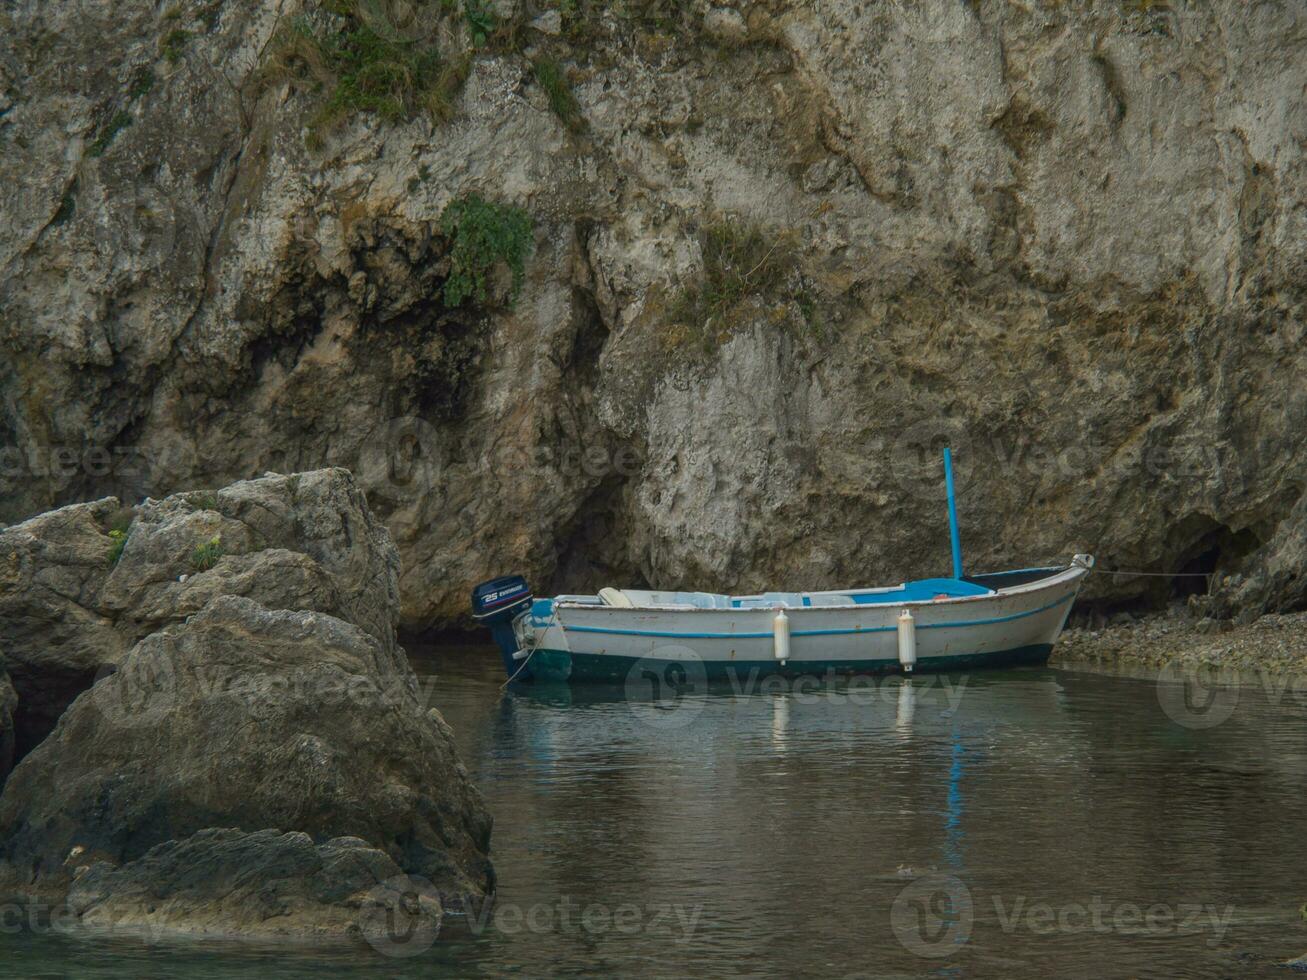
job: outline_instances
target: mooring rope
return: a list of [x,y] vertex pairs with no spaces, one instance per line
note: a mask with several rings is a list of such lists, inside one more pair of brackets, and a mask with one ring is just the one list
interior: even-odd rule
[[1211,578],[1215,573],[1177,573],[1119,570],[1103,569],[1096,567],[1091,572],[1100,574],[1174,578],[1179,577],[1196,577]]
[[501,686],[499,690],[503,690],[516,679],[519,674],[524,670],[538,650],[543,637],[543,633],[553,624],[556,617],[556,612],[552,611],[550,617],[539,631],[532,627],[532,639],[528,654],[517,669]]

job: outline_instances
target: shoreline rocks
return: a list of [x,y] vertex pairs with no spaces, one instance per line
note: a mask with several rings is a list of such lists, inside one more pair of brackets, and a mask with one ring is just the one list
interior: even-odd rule
[[[148,501],[138,509],[116,563],[105,561],[109,538],[98,521],[116,502],[77,505],[3,532],[22,569],[0,592],[0,607],[27,610],[28,620],[6,619],[11,663],[21,664],[29,691],[70,663],[91,676],[59,717],[51,732],[17,760],[0,794],[0,892],[66,904],[75,922],[88,928],[269,936],[363,936],[377,901],[399,901],[384,888],[381,900],[368,891],[391,877],[411,877],[431,893],[426,916],[438,927],[440,907],[488,899],[495,885],[488,853],[492,821],[456,754],[448,726],[421,699],[417,680],[396,640],[398,553],[347,471],[335,469],[242,482],[215,492]],[[73,578],[78,590],[59,589]]]
[[[318,844],[307,834],[264,830],[249,834],[229,828],[215,828],[157,846],[125,869],[98,863],[76,880],[68,896],[68,910],[88,929],[104,928],[154,937],[178,932],[176,923],[186,923],[186,934],[245,939],[330,939],[363,929],[377,903],[388,898],[389,883],[404,876],[389,855],[357,838],[341,837]],[[438,898],[431,895],[427,913],[435,931],[443,914]]]
[[1169,664],[1226,670],[1241,670],[1307,674],[1307,612],[1264,615],[1250,622],[1240,623],[1204,617],[1197,618],[1172,611],[1095,628],[1068,628],[1056,644],[1050,662],[1054,664],[1087,661],[1127,665],[1163,666]]

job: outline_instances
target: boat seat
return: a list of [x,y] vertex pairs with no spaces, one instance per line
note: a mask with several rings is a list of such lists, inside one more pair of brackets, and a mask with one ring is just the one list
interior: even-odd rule
[[606,606],[621,608],[632,608],[634,605],[633,601],[622,591],[618,589],[610,587],[602,588],[598,593],[599,597]]
[[814,607],[851,606],[857,605],[851,596],[839,594],[833,595],[827,595],[815,594],[808,597],[810,605]]
[[620,592],[628,601],[628,605],[638,607],[667,607],[703,609],[730,608],[728,596],[704,592],[663,591],[626,589]]
[[838,607],[856,605],[855,601],[851,596],[840,594],[821,594],[772,592],[758,595],[736,597],[732,601],[733,608],[777,608]]

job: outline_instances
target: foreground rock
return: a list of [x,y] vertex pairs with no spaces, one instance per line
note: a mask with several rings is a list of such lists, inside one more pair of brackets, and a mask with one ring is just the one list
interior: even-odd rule
[[[357,932],[373,942],[397,939],[384,931],[385,916],[411,914],[404,906],[401,890],[410,883],[388,855],[356,838],[337,838],[317,845],[308,834],[268,830],[249,834],[234,830],[213,829],[155,847],[137,861],[120,869],[100,862],[78,877],[68,896],[68,909],[87,927],[155,936],[182,931],[192,934],[249,938],[328,938]],[[419,891],[425,906],[420,913],[422,925],[434,940],[443,912],[437,893]]]
[[[435,906],[481,900],[494,888],[488,853],[491,821],[454,751],[451,734],[438,714],[422,705],[415,677],[394,638],[397,558],[386,532],[372,520],[348,472],[334,470],[239,483],[212,496],[212,511],[180,498],[145,505],[132,526],[120,562],[96,594],[96,608],[114,612],[92,628],[119,636],[149,630],[68,707],[49,736],[19,762],[0,796],[0,890],[67,902],[79,922],[122,929],[293,936],[362,934],[378,898],[368,890],[397,875],[429,883]],[[235,551],[181,582],[165,577],[195,540],[210,541],[215,528]],[[40,677],[40,656],[27,661],[29,674]]]
[[1055,647],[1051,662],[1094,661],[1107,664],[1163,666],[1168,664],[1259,672],[1307,673],[1307,613],[1266,615],[1245,624],[1176,614],[1160,615],[1093,629],[1067,629]]
[[[68,506],[0,531],[0,650],[7,651],[10,674],[19,697],[18,752],[24,754],[49,732],[70,701],[100,675],[120,663],[138,640],[195,612],[218,595],[251,595],[268,608],[318,610],[361,626],[389,652],[394,652],[393,621],[397,597],[398,556],[383,525],[374,519],[358,486],[345,470],[322,471],[242,482],[217,491],[195,491],[125,509],[115,498]],[[124,534],[119,548],[111,535]]]

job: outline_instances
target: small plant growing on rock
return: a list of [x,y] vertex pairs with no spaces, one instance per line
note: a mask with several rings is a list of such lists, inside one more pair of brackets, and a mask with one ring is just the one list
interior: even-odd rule
[[116,512],[111,519],[108,534],[110,544],[107,555],[108,565],[112,568],[117,564],[121,556],[127,540],[131,525],[135,516],[135,508],[127,507]]
[[499,262],[505,263],[513,275],[510,304],[515,300],[524,280],[525,260],[532,245],[533,221],[524,209],[486,201],[476,194],[471,194],[448,203],[440,218],[440,231],[450,239],[451,270],[444,286],[444,302],[447,307],[457,307],[469,298],[485,304],[494,269]]
[[686,284],[673,301],[669,311],[673,319],[687,326],[706,349],[712,349],[714,340],[729,335],[742,304],[751,298],[774,311],[796,308],[806,328],[813,332],[820,332],[817,299],[805,283],[792,242],[784,236],[771,238],[758,226],[736,221],[725,221],[705,227],[700,236],[703,270],[699,278]]
[[475,47],[483,47],[496,28],[496,19],[493,11],[479,0],[464,0],[464,17]]
[[212,569],[223,555],[224,551],[221,543],[220,536],[216,535],[209,541],[199,545],[192,552],[191,561],[192,567],[198,572],[206,571]]
[[579,133],[584,127],[584,119],[581,113],[580,106],[568,83],[562,66],[553,58],[543,57],[534,61],[533,72],[536,80],[546,95],[553,111],[570,131]]
[[134,101],[147,95],[153,88],[157,80],[155,74],[152,69],[145,67],[133,75],[128,97]]
[[188,503],[200,510],[218,511],[218,502],[216,494],[210,491],[205,491],[190,495],[186,498]]
[[336,17],[334,30],[302,17],[281,32],[275,43],[267,74],[295,85],[329,93],[324,105],[309,119],[309,145],[318,145],[326,131],[354,112],[373,113],[388,122],[400,122],[425,111],[437,122],[450,116],[453,99],[466,79],[470,66],[468,57],[441,58],[437,45],[438,18],[453,6],[449,2],[417,3],[402,23],[382,5],[365,0],[334,0],[326,7]]
[[100,157],[105,153],[118,134],[133,123],[133,117],[124,110],[118,110],[110,119],[90,148],[89,153],[91,157]]
[[107,560],[110,567],[116,566],[121,556],[127,540],[127,534],[125,530],[113,529],[107,532],[111,542],[108,551]]
[[178,62],[184,53],[186,47],[192,36],[190,32],[180,28],[169,31],[160,42],[160,54],[171,64]]

